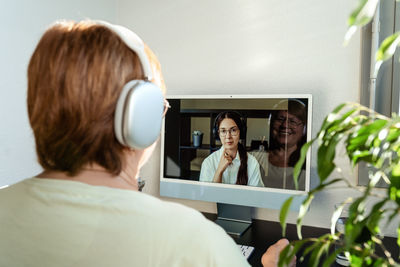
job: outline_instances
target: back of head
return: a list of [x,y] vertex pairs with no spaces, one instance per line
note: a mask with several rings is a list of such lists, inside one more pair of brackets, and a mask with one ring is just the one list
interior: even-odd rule
[[96,163],[113,173],[117,174],[121,171],[124,164],[122,154],[124,147],[116,141],[113,126],[115,107],[122,88],[127,81],[135,79],[143,79],[143,71],[137,55],[123,43],[115,33],[103,26],[89,21],[81,22],[59,22],[48,29],[39,42],[31,58],[28,69],[28,108],[29,118],[34,134],[39,162],[45,170],[64,171],[71,175],[75,174],[85,164]]

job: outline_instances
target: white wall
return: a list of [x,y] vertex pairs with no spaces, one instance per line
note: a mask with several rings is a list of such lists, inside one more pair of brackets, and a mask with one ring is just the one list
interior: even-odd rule
[[59,1],[43,0],[32,1],[28,0],[0,0],[0,34],[1,38],[0,61],[0,186],[13,183],[38,173],[42,168],[37,164],[33,138],[27,115],[26,98],[26,72],[29,59],[40,37],[49,24],[59,19],[70,19],[79,20],[87,18],[94,18],[115,21],[116,13],[116,5],[115,0],[63,0]]
[[[360,45],[359,33],[354,37],[348,47],[342,47],[343,38],[347,28],[346,21],[349,14],[358,1],[339,0],[333,1],[307,0],[301,1],[259,0],[218,0],[190,1],[186,0],[166,1],[150,0],[146,1],[118,0],[118,22],[129,27],[138,33],[153,49],[161,61],[169,94],[236,94],[309,93],[313,94],[313,135],[317,132],[324,116],[338,104],[345,101],[359,101]],[[343,200],[349,193],[345,190],[335,190],[318,196],[305,220],[306,225],[329,227],[331,213],[335,203]],[[152,158],[142,171],[142,176],[148,181],[144,191],[159,196],[159,156],[158,149]],[[217,206],[213,203],[183,200],[173,200],[193,207],[202,211],[215,212]],[[257,209],[256,216],[263,219],[278,220],[279,213],[275,210]],[[314,169],[312,175],[312,185],[318,180]],[[293,223],[296,214],[292,213],[290,219]]]

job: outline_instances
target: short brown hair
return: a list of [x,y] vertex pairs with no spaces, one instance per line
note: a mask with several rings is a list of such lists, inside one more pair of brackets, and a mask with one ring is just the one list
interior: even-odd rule
[[31,58],[28,69],[28,110],[30,123],[34,133],[39,162],[44,169],[67,172],[68,175],[75,175],[85,164],[97,163],[112,173],[119,174],[123,168],[124,164],[122,154],[124,147],[117,142],[114,133],[114,114],[117,100],[124,84],[128,81],[134,79],[144,79],[143,73],[140,62],[136,54],[128,48],[116,34],[107,28],[90,21],[81,22],[59,22],[55,24],[46,31],[39,42]]

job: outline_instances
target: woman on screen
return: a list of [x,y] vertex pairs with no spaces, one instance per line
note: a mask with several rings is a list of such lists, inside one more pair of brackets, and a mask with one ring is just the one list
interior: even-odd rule
[[221,141],[222,147],[217,151],[208,156],[202,163],[199,181],[208,182],[256,186],[264,186],[261,178],[259,165],[256,159],[251,155],[247,153],[245,147],[239,142],[241,133],[244,134],[245,128],[239,113],[231,111],[226,111],[219,114],[215,120],[213,132]]
[[[295,189],[293,178],[293,167],[299,159],[301,147],[306,141],[307,110],[305,104],[299,100],[295,99],[289,99],[287,102],[287,109],[274,111],[271,115],[270,126],[270,133],[271,137],[268,155],[268,167],[261,170],[262,172],[263,181],[266,187],[282,188],[287,189]],[[303,168],[298,179],[299,185],[299,190],[304,190],[305,186],[305,172],[304,167]]]

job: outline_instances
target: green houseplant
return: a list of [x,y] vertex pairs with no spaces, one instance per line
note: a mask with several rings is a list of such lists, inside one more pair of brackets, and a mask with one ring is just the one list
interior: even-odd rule
[[[306,154],[312,144],[318,144],[317,159],[317,170],[319,178],[319,184],[308,193],[300,208],[297,221],[297,225],[299,240],[291,242],[292,246],[285,249],[281,253],[279,265],[286,266],[292,257],[302,249],[302,253],[309,256],[310,266],[330,266],[335,260],[337,254],[344,253],[350,262],[351,266],[400,266],[399,259],[392,256],[383,245],[380,227],[383,223],[388,223],[400,217],[400,118],[396,113],[389,118],[379,114],[357,103],[344,103],[335,108],[325,119],[316,137],[303,146],[300,159],[294,170],[295,183],[305,159]],[[301,234],[302,221],[313,199],[317,193],[332,187],[342,185],[359,191],[359,196],[347,199],[332,213],[331,226],[331,232],[318,238],[302,239]],[[369,175],[369,184],[365,187],[358,187],[352,184],[344,177],[331,177],[336,168],[335,161],[337,146],[344,146],[347,155],[353,167],[362,162],[370,166]],[[380,0],[359,0],[359,4],[349,17],[349,30],[345,37],[345,43],[357,29],[370,22],[373,17]],[[392,57],[400,42],[400,31],[384,39],[376,55],[375,72],[377,73],[382,62]],[[349,217],[345,224],[344,233],[335,232],[335,225],[346,203],[350,203]],[[280,216],[282,228],[284,235],[286,226],[286,218],[293,196],[282,205]],[[378,191],[374,190],[376,183],[381,180],[388,184],[387,189]],[[397,244],[400,248],[400,225],[397,229],[398,236]],[[333,249],[336,244],[340,244],[340,249]],[[377,250],[384,251],[378,255]]]

